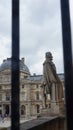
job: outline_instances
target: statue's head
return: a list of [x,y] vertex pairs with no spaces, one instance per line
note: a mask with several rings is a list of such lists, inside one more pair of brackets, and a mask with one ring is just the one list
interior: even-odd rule
[[52,53],[50,52],[46,52],[46,59],[49,59],[51,62],[53,58],[52,56]]

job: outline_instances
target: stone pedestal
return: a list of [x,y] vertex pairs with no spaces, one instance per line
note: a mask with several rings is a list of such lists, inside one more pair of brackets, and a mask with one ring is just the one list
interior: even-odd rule
[[55,104],[57,103],[52,101],[51,104],[51,113],[54,114],[59,114],[59,105]]
[[51,96],[51,113],[54,114],[59,114],[59,105],[56,100],[56,93],[57,95],[56,91],[56,87],[55,83],[52,83],[52,87]]

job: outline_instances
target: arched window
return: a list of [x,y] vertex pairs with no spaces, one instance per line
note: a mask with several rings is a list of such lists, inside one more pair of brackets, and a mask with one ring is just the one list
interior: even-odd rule
[[6,93],[6,101],[10,101],[11,99],[10,93]]
[[9,115],[9,105],[5,105],[5,114]]
[[2,88],[2,86],[0,86],[0,91]]
[[26,109],[24,105],[22,105],[21,108],[21,115],[25,115],[26,113]]
[[0,101],[2,101],[2,94],[0,92]]
[[40,113],[40,105],[37,105],[37,113]]
[[39,100],[39,92],[36,92],[36,100]]

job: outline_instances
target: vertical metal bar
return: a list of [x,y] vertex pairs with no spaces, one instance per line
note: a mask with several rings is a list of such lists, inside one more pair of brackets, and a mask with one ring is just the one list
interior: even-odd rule
[[64,63],[65,79],[65,84],[66,100],[66,107],[67,123],[67,129],[69,130],[73,130],[73,75],[72,60],[72,54],[71,39],[71,33],[70,20],[69,5],[69,0],[61,0],[61,11],[62,23],[62,27],[63,43],[63,49],[64,59]]
[[19,130],[20,126],[19,128],[19,116],[20,118],[19,111],[19,0],[12,0],[12,70],[11,72],[12,76],[11,80],[12,82],[11,86],[12,84],[11,94],[12,98],[11,103],[11,130]]

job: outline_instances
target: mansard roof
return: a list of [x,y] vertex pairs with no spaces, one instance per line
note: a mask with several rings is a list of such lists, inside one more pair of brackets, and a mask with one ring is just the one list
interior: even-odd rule
[[[3,71],[7,69],[11,69],[11,58],[7,58],[6,60],[3,60],[3,62],[0,67],[0,71]],[[27,66],[27,64],[26,66],[22,60],[20,60],[20,71],[22,71],[26,73],[30,74],[30,72]]]
[[43,79],[43,75],[32,75],[31,77],[30,75],[30,80],[37,81],[39,81]]
[[[39,81],[43,79],[43,75],[37,75],[35,74],[30,76],[30,80],[37,81]],[[59,73],[58,76],[62,82],[63,80],[64,82],[64,73]]]

